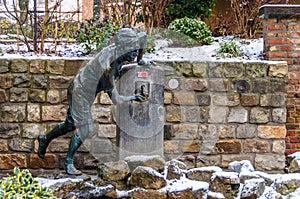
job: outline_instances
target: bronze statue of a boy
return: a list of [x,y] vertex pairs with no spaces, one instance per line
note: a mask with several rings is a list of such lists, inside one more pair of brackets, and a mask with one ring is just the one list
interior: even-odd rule
[[98,53],[94,59],[89,61],[86,66],[81,69],[68,88],[68,101],[69,107],[65,121],[54,127],[50,132],[45,135],[39,135],[38,138],[39,145],[38,150],[38,155],[41,159],[45,157],[46,150],[50,142],[54,139],[67,133],[77,129],[71,139],[64,166],[67,174],[78,175],[82,172],[76,169],[73,163],[73,158],[75,153],[84,141],[93,131],[93,121],[91,111],[91,107],[97,94],[101,91],[107,92],[114,104],[132,101],[144,101],[145,97],[141,94],[137,94],[130,96],[123,96],[119,95],[114,82],[116,78],[120,77],[122,65],[125,62],[133,62],[138,55],[138,62],[140,59],[146,44],[146,37],[145,33],[137,33],[131,29],[125,28],[118,31],[115,36],[115,42]]

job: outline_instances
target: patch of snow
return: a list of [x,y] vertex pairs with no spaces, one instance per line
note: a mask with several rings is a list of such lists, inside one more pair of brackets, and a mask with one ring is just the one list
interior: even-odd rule
[[234,172],[228,172],[223,171],[214,173],[213,172],[212,179],[213,180],[217,177],[231,179],[229,180],[234,181],[238,182],[236,181],[240,182],[239,181],[238,173]]
[[257,199],[276,199],[281,198],[283,199],[283,197],[271,187],[267,186],[266,186],[264,191],[262,195],[263,196],[261,196]]
[[224,195],[221,193],[213,192],[209,191],[207,195],[208,196],[212,198],[219,199],[225,199]]
[[44,188],[48,188],[62,185],[62,184],[70,182],[80,182],[84,180],[80,178],[66,178],[56,179],[52,179],[36,177],[35,180],[37,180],[40,186],[42,186]]
[[145,161],[155,158],[161,158],[161,156],[157,155],[148,156],[144,155],[132,155],[134,156],[129,156],[124,159],[126,161],[134,162],[135,161]]
[[[200,61],[213,61],[220,60],[224,61],[257,60],[262,60],[261,56],[263,51],[263,38],[255,39],[242,39],[230,37],[215,37],[214,42],[208,45],[180,48],[176,48],[170,47],[168,41],[161,39],[156,40],[156,50],[152,53],[145,53],[144,57],[149,60],[158,61]],[[36,54],[31,52],[27,52],[27,48],[24,44],[20,43],[18,47],[16,43],[0,43],[0,47],[3,52],[0,57],[4,57],[8,58],[12,56],[17,56],[12,54],[18,54],[17,58],[24,57],[36,57],[40,58],[59,57],[69,58],[80,57],[90,57],[94,55],[90,55],[86,56],[86,52],[81,44],[73,43],[69,43],[59,42],[56,48],[56,53],[54,53],[55,47],[53,43],[45,42],[45,50],[49,53],[41,54]],[[235,41],[241,48],[245,55],[243,57],[233,58],[224,58],[220,57],[217,53],[220,47],[220,43],[225,42],[230,40]],[[6,35],[0,35],[1,40],[10,38]],[[31,47],[33,49],[32,44]]]
[[275,181],[276,181],[276,184],[280,184],[289,182],[290,181],[295,180],[300,181],[300,173],[292,173],[288,174],[283,174],[278,177]]
[[173,180],[167,181],[167,183],[166,187],[163,188],[159,191],[166,192],[175,192],[187,190],[197,191],[202,190],[208,190],[209,186],[209,183],[205,182],[191,180],[186,178],[182,178],[179,180],[175,179]]

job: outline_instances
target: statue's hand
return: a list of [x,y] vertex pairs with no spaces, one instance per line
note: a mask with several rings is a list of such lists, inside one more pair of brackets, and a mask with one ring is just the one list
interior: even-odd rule
[[138,62],[138,65],[150,65],[150,62],[148,61],[146,61],[142,59]]
[[133,100],[135,101],[142,102],[147,100],[147,97],[140,94],[135,94],[137,95],[133,95]]

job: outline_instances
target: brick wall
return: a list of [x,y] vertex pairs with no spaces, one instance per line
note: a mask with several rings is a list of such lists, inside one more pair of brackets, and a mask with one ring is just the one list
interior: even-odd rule
[[[191,166],[218,165],[226,168],[229,162],[236,160],[250,160],[258,170],[282,170],[284,166],[285,139],[287,67],[285,62],[211,62],[163,62],[159,63],[165,70],[165,107],[164,150],[166,160],[173,158],[181,159]],[[54,60],[12,59],[14,60],[0,59],[0,170],[5,171],[16,166],[54,171],[58,169],[64,160],[71,134],[54,140],[50,145],[45,160],[38,158],[36,154],[37,146],[36,137],[40,134],[45,133],[59,122],[63,121],[67,110],[66,95],[66,89],[79,68],[87,60],[68,60],[58,59]],[[114,107],[106,94],[102,94],[97,96],[93,109],[93,116],[95,120],[95,135],[80,148],[75,158],[76,166],[81,169],[92,169],[99,163],[116,160],[116,125],[114,121]]]
[[300,92],[299,94],[300,82],[299,80],[300,76],[300,6],[298,5],[289,6],[279,5],[268,5],[260,8],[260,13],[264,18],[264,52],[267,59],[272,60],[282,60],[287,62],[289,67],[289,81],[287,107],[287,125],[286,148],[286,154],[290,154],[297,151],[300,151],[300,122],[299,118],[300,112],[299,106],[300,102]]

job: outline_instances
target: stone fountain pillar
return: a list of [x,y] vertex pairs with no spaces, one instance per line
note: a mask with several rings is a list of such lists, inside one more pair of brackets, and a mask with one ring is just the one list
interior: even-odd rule
[[134,93],[142,93],[148,97],[148,100],[141,102],[129,102],[118,105],[117,110],[117,117],[116,115],[118,129],[117,134],[118,155],[120,160],[133,155],[158,155],[163,156],[163,141],[164,111],[164,70],[158,66],[148,65],[146,66],[140,66],[134,67],[129,70],[122,76],[118,82],[118,90],[121,95],[128,96]]

